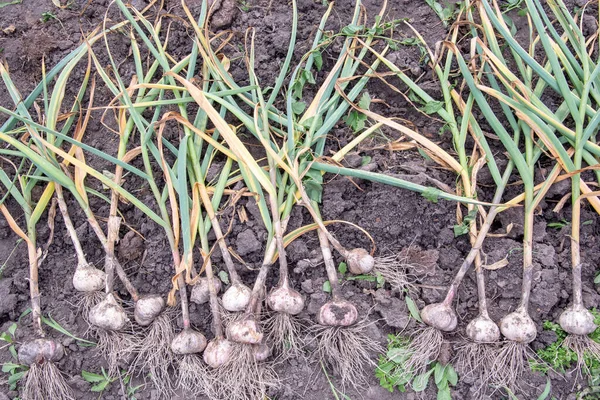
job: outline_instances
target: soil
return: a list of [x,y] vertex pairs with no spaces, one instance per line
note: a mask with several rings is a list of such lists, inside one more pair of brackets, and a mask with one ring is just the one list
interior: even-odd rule
[[[377,245],[377,255],[394,254],[414,245],[432,264],[410,272],[419,279],[413,297],[419,307],[441,300],[458,266],[471,248],[466,236],[454,237],[453,228],[456,222],[456,204],[443,201],[435,204],[414,193],[375,183],[326,175],[322,205],[325,219],[350,221],[369,231]],[[48,70],[81,43],[82,35],[101,25],[110,1],[74,0],[66,9],[57,8],[51,0],[29,1],[0,8],[0,56],[8,66],[13,80],[23,95],[30,92],[42,78],[42,60]],[[530,310],[540,334],[532,346],[535,350],[554,341],[553,334],[541,331],[544,320],[555,321],[568,304],[571,292],[569,228],[549,224],[569,218],[569,205],[557,213],[551,210],[569,189],[567,183],[554,185],[535,218],[535,268]],[[289,37],[290,9],[288,2],[252,0],[243,3],[221,0],[213,28],[230,29],[241,43],[247,27],[256,29],[256,58],[260,80],[271,85],[285,57]],[[139,292],[167,294],[171,287],[172,263],[168,244],[160,227],[130,206],[121,207],[126,223],[121,229],[118,253]],[[51,317],[77,337],[86,337],[87,325],[77,310],[71,275],[77,262],[61,217],[57,215],[53,240],[39,271],[43,314]],[[486,274],[490,317],[496,321],[516,307],[521,291],[521,262],[522,218],[519,209],[511,209],[499,215],[491,233],[509,233],[486,240],[484,251],[488,265],[508,256],[509,266]],[[432,399],[437,396],[431,387],[422,394],[389,392],[370,374],[365,385],[343,388],[334,374],[325,375],[318,361],[292,358],[277,368],[284,384],[271,398],[316,400],[337,398],[332,390],[333,385],[352,399]],[[30,317],[19,318],[28,308],[27,251],[2,218],[0,222],[0,331],[5,331],[17,321],[16,341],[22,342],[34,336]],[[432,178],[454,187],[455,175],[422,158],[416,151],[398,152],[382,150],[382,139],[373,139],[345,159],[346,165],[377,171],[428,185]],[[410,321],[401,295],[387,287],[377,289],[375,282],[343,281],[343,294],[357,306],[360,313],[373,321],[369,334],[385,346],[387,334],[398,332]],[[312,233],[298,239],[288,248],[293,286],[307,296],[307,306],[302,316],[314,321],[317,310],[328,298],[322,289],[325,277],[316,236]],[[82,378],[81,371],[99,372],[106,365],[93,348],[79,346],[75,340],[48,329],[48,334],[62,341],[69,353],[58,365],[79,399],[97,399],[99,394],[90,392],[91,385]],[[242,223],[237,217],[227,240],[251,268],[260,266],[266,233],[253,200],[243,199],[236,206],[247,211],[248,220]],[[592,284],[595,267],[600,261],[600,218],[586,206],[583,211],[581,241],[585,305],[596,308],[600,303],[600,296]],[[386,19],[408,18],[432,47],[448,33],[427,3],[411,0],[391,0]],[[413,110],[411,105],[380,82],[372,81],[368,92],[388,103],[386,114],[410,120],[418,130],[437,141],[449,138],[437,136],[441,124]],[[445,337],[451,343],[460,341],[467,323],[477,314],[477,297],[474,273],[470,271],[461,286],[456,304],[460,328]],[[298,0],[299,28],[296,61],[308,48],[325,6],[312,0]],[[390,56],[398,66],[409,69],[424,87],[436,87],[428,68],[421,62],[418,47],[403,47]],[[73,219],[89,262],[102,266],[103,252],[81,211],[71,206]],[[552,397],[571,400],[586,384],[570,372],[563,376],[551,372]],[[100,122],[101,113],[94,113],[88,130],[93,133],[92,144],[108,152],[115,152],[118,141]],[[331,232],[348,247],[371,246],[364,234],[349,225],[335,224]],[[354,2],[350,0],[337,1],[327,29],[336,31],[350,22]],[[523,399],[537,398],[546,384],[546,375],[531,373],[523,377]],[[210,332],[210,316],[206,306],[191,305],[191,322],[199,331]],[[172,24],[171,46],[184,54],[192,47],[184,26]],[[335,128],[327,148],[334,151],[352,140],[353,132],[342,123]],[[129,46],[111,40],[113,56],[124,61],[123,71],[130,67]],[[461,379],[452,394],[455,399],[473,399],[472,383]],[[99,396],[104,399],[123,399],[121,386],[116,381]],[[159,399],[157,392],[148,383],[135,393],[135,399]],[[309,214],[297,209],[289,222],[292,229],[310,221]],[[45,216],[38,226],[39,243],[47,243],[50,233]],[[93,209],[102,218],[108,214],[108,206],[101,199],[91,198]],[[164,9],[175,15],[183,15],[179,1],[166,1]],[[379,10],[381,1],[365,0],[365,6],[371,19]],[[0,84],[0,105],[10,108],[13,102]],[[245,282],[251,283],[256,273],[249,268],[239,269]],[[111,97],[99,88],[96,104],[105,104]],[[0,389],[11,400],[19,395],[5,384]],[[197,14],[202,0],[188,0],[191,11]],[[221,212],[223,227],[230,221],[231,210]],[[107,13],[115,21],[120,19],[114,4]],[[0,363],[12,360],[8,351],[0,352]],[[233,65],[234,76],[239,71],[242,85],[244,68]],[[87,161],[102,169],[102,161],[92,157]],[[82,79],[84,64],[74,73],[75,79]],[[518,187],[510,188],[505,198],[518,194]],[[144,8],[145,0],[132,0],[135,7]],[[151,196],[147,187],[140,187],[140,196]],[[217,266],[221,260],[217,251],[212,259]],[[333,63],[325,54],[325,70]],[[121,297],[128,298],[123,288],[118,287]],[[482,197],[491,198],[484,185]],[[138,184],[134,178],[128,178],[131,186]],[[399,34],[411,35],[407,28]],[[139,376],[133,382],[144,383]],[[15,212],[15,204],[7,204]],[[394,133],[384,132],[394,139]]]

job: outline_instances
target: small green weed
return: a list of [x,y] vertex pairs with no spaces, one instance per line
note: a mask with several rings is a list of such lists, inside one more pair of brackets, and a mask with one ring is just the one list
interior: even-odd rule
[[48,11],[41,13],[41,16],[40,20],[42,23],[46,23],[53,20],[58,20],[58,18],[56,15],[49,11]]
[[[546,347],[537,351],[537,354],[546,364],[534,361],[530,361],[530,368],[534,371],[545,373],[551,368],[558,372],[564,373],[570,368],[577,363],[578,359],[576,353],[563,346],[562,343],[568,334],[557,324],[550,321],[545,321],[543,325],[543,329],[555,332],[557,340]],[[589,371],[588,383],[591,389],[600,386],[600,362],[596,359],[592,357],[584,356],[584,362]],[[588,336],[593,340],[600,343],[600,327]],[[590,310],[595,318],[594,322],[598,325],[600,324],[600,314],[596,309]],[[594,399],[589,393],[584,398],[589,400]]]
[[460,224],[454,225],[453,229],[454,231],[454,236],[457,237],[467,234],[469,231],[471,222],[474,221],[477,215],[477,210],[473,209],[475,210],[470,211],[463,219],[462,223]]
[[[340,280],[353,281],[357,281],[376,282],[376,288],[378,289],[383,287],[385,283],[385,279],[379,272],[374,275],[358,275],[346,276],[347,270],[347,265],[345,262],[341,262],[338,266],[338,272],[340,275]],[[331,293],[331,286],[329,280],[328,280],[323,283],[322,290],[327,293]]]
[[63,327],[49,315],[47,318],[42,316],[42,322],[53,329],[75,340],[79,346],[84,347],[91,347],[96,345],[96,343],[78,337],[73,334]]
[[[132,386],[131,383],[131,375],[127,374],[123,377],[123,382],[127,389],[127,396],[128,400],[137,400],[136,393],[139,390],[145,386],[146,385],[142,384],[136,386]],[[125,373],[123,370],[123,374]]]
[[551,222],[546,225],[550,228],[561,229],[570,225],[570,222],[564,219],[559,220],[561,221]]
[[[540,396],[538,396],[537,400],[547,400],[550,395],[552,386],[551,387],[551,383],[550,379],[547,379],[547,382],[544,390]],[[505,387],[504,389],[505,389],[511,400],[518,400],[518,399],[515,395],[510,389]],[[552,400],[556,400],[556,398],[552,396]]]
[[388,346],[386,355],[380,355],[377,369],[375,371],[375,375],[379,380],[382,387],[392,392],[397,389],[401,392],[405,392],[408,387],[412,388],[415,392],[422,392],[428,387],[432,374],[437,390],[437,400],[451,400],[451,386],[456,386],[458,380],[458,376],[451,364],[444,365],[436,361],[432,362],[425,373],[415,376],[413,371],[408,371],[404,368],[405,362],[409,355],[406,349],[410,343],[410,339],[402,336],[388,335]]
[[454,20],[459,11],[462,6],[462,2],[452,3],[445,0],[443,4],[435,0],[426,0],[427,4],[431,7],[438,16],[442,22],[445,27],[448,27]]
[[[365,123],[367,119],[366,115],[354,109],[351,109],[347,116],[343,119],[346,124],[351,127],[354,132],[356,133],[363,130],[365,127]],[[364,92],[361,97],[358,103],[358,107],[365,110],[369,110],[371,102],[371,98],[368,92]]]
[[[102,394],[105,390],[109,388],[112,383],[119,379],[118,377],[110,377],[107,373],[104,368],[101,368],[101,374],[99,374],[82,370],[81,374],[84,380],[92,385],[90,392],[98,393]],[[127,393],[127,400],[137,400],[136,393],[145,385],[143,384],[132,387],[131,376],[125,371],[121,371],[121,379]]]
[[324,362],[321,362],[321,366],[329,385],[335,400],[351,400],[351,398],[337,389],[331,380],[329,376],[323,363]]
[[12,0],[14,1],[2,2],[0,4],[0,8],[4,8],[2,7],[13,5],[22,3],[22,0]]
[[12,358],[15,362],[7,362],[2,365],[2,372],[9,375],[7,381],[10,390],[16,390],[19,382],[28,370],[28,367],[17,363],[18,361],[17,352],[15,346],[16,341],[15,334],[18,325],[14,322],[7,330],[0,335],[0,341],[7,343],[1,348],[8,348]]
[[238,3],[238,8],[243,12],[249,12],[251,8],[251,6],[249,2],[245,0],[240,0]]
[[108,388],[112,382],[113,382],[118,378],[111,378],[102,367],[101,369],[101,374],[98,374],[82,370],[81,374],[84,380],[92,385],[90,392],[101,393]]

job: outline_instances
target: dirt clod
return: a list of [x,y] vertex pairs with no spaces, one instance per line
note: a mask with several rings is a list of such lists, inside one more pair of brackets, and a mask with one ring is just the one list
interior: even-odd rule
[[246,229],[238,234],[236,242],[237,243],[236,252],[241,256],[245,256],[256,251],[260,250],[262,246],[256,235],[252,229]]
[[17,302],[17,294],[10,294],[12,283],[12,279],[4,278],[6,279],[0,279],[0,316],[11,313],[14,309]]

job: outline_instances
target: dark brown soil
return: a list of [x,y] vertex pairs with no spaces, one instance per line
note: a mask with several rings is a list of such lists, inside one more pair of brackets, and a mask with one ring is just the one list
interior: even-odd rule
[[[415,271],[420,280],[416,300],[419,306],[440,301],[457,268],[470,248],[466,236],[454,238],[453,226],[456,222],[456,205],[449,202],[431,203],[417,194],[383,185],[327,175],[322,208],[325,219],[340,219],[357,224],[372,234],[381,255],[398,252],[413,244],[439,260],[430,270]],[[100,25],[110,1],[75,0],[67,9],[57,9],[50,0],[27,1],[0,9],[0,53],[21,93],[28,94],[42,77],[42,59],[49,69],[81,42],[82,36]],[[542,321],[556,321],[559,314],[568,304],[571,290],[570,281],[569,228],[549,228],[547,224],[569,217],[569,207],[556,214],[551,209],[570,188],[567,183],[552,188],[535,221],[535,266],[531,313],[541,333],[532,345],[535,350],[552,342],[553,336],[542,332]],[[233,31],[241,41],[247,27],[255,27],[258,72],[262,81],[269,85],[273,82],[286,53],[291,15],[287,2],[251,1],[232,8],[224,1],[216,25]],[[172,262],[168,245],[161,229],[130,206],[122,208],[128,226],[122,227],[118,254],[141,293],[167,293],[171,287]],[[54,240],[40,271],[42,311],[78,337],[85,337],[87,326],[73,305],[76,300],[71,278],[76,261],[70,240],[58,215]],[[503,233],[512,222],[514,227],[506,237],[488,239],[484,250],[489,265],[508,255],[509,266],[487,274],[490,315],[496,321],[516,307],[521,289],[521,250],[522,231],[520,210],[512,209],[499,216],[493,228],[493,233]],[[4,266],[0,278],[0,331],[5,331],[13,322],[18,321],[17,338],[19,343],[33,336],[30,317],[18,318],[28,307],[27,252],[3,219],[0,223],[0,265]],[[385,344],[387,334],[395,332],[408,317],[399,294],[367,282],[343,281],[343,292],[358,308],[361,314],[377,321],[371,328],[370,335]],[[454,187],[455,175],[425,160],[416,152],[392,152],[372,149],[380,143],[363,143],[358,153],[348,156],[345,162],[354,167],[361,164],[362,156],[372,157],[365,168],[423,183],[429,176]],[[321,288],[326,278],[320,263],[318,241],[313,233],[296,240],[289,248],[293,285],[309,299],[303,316],[315,320],[316,311],[328,298]],[[284,383],[272,398],[318,400],[335,398],[330,385],[317,360],[290,359],[277,370]],[[98,399],[81,376],[82,370],[98,373],[105,364],[93,348],[81,347],[73,340],[48,329],[50,335],[61,340],[68,350],[68,355],[58,364],[80,399]],[[251,201],[243,200],[237,205],[246,209],[249,219],[245,224],[236,219],[228,239],[231,246],[254,268],[260,265],[266,232]],[[589,221],[582,229],[581,242],[584,265],[584,301],[589,308],[600,305],[600,296],[592,284],[595,266],[600,262],[599,241],[600,218],[586,207],[581,221]],[[446,30],[430,7],[422,1],[391,0],[387,19],[408,18],[432,46],[446,36]],[[407,119],[432,139],[439,140],[439,124],[413,111],[411,105],[380,83],[374,81],[367,90],[389,104],[386,114]],[[466,325],[477,314],[477,298],[474,274],[469,273],[460,289],[456,305],[460,321],[456,333],[446,337],[450,342],[459,341]],[[299,0],[300,20],[298,58],[307,49],[325,7],[319,1]],[[412,393],[387,393],[373,376],[368,376],[368,385],[344,391],[351,399],[435,399],[435,391],[429,388],[422,397]],[[89,261],[102,266],[103,252],[81,213],[73,207],[72,215]],[[436,87],[427,68],[419,62],[418,48],[406,47],[394,55],[397,64],[418,74],[425,72],[420,81],[425,87]],[[571,373],[564,377],[552,373],[552,396],[558,399],[571,399],[582,388]],[[117,139],[99,123],[100,114],[95,114],[88,129],[93,132],[92,143],[107,152],[116,150]],[[336,225],[331,231],[345,245],[354,247],[371,245],[363,234],[348,225]],[[339,0],[327,29],[338,30],[350,21],[354,1]],[[524,399],[538,398],[546,383],[546,376],[532,373],[523,377]],[[191,305],[192,324],[204,332],[210,332],[210,316],[206,307]],[[170,41],[184,53],[192,47],[184,28],[174,23]],[[354,135],[345,125],[339,125],[328,145],[333,150],[345,145]],[[472,399],[471,382],[460,380],[452,396],[456,399]],[[104,399],[123,399],[120,383],[115,382],[100,396]],[[149,383],[134,394],[136,399],[158,399],[157,393]],[[290,221],[293,228],[309,222],[309,215],[296,209]],[[116,42],[112,54],[122,60],[128,59],[129,48]],[[179,1],[167,1],[165,9],[174,14],[183,15]],[[49,230],[44,219],[39,225],[39,243],[46,243]],[[368,0],[364,3],[371,17],[379,11],[380,1]],[[4,87],[0,84],[0,104],[11,109],[12,103]],[[97,216],[106,217],[109,206],[94,198]],[[241,269],[242,278],[249,283],[253,281],[254,272]],[[188,0],[192,12],[199,10],[200,0]],[[2,385],[0,389],[11,399],[19,395]],[[46,11],[56,16],[45,23],[39,20]],[[108,93],[99,91],[97,102],[109,100]],[[10,361],[8,350],[0,353],[0,362]],[[142,242],[128,227],[137,230],[146,239]],[[335,376],[330,375],[331,383],[342,390]],[[114,6],[109,13],[115,20],[119,18]],[[133,0],[137,7],[146,6],[144,0]],[[506,198],[518,193],[518,187],[510,190]],[[214,256],[216,266],[221,261],[217,251]],[[100,161],[89,161],[101,167]]]

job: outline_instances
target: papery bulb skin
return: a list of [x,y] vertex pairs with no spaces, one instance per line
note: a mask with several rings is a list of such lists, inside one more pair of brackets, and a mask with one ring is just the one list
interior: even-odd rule
[[499,324],[502,335],[514,342],[526,344],[531,342],[537,337],[537,329],[531,317],[524,310],[519,310],[507,315],[501,320]]
[[234,345],[231,341],[224,339],[214,339],[210,341],[204,351],[203,358],[206,364],[213,368],[218,368],[226,364],[231,358],[233,354],[234,349]]
[[171,343],[171,349],[175,354],[182,355],[186,355],[191,354],[200,353],[206,348],[207,344],[207,340],[203,334],[192,329],[185,329],[175,337]]
[[85,293],[104,290],[106,276],[105,272],[89,265],[85,266],[81,266],[76,268],[72,281],[75,289],[80,292],[87,292]]
[[349,326],[354,324],[358,317],[358,311],[354,305],[348,301],[344,300],[333,300],[323,305],[319,311],[318,320],[321,325],[330,326]]
[[252,291],[246,286],[242,284],[234,284],[228,288],[225,292],[222,297],[222,303],[224,308],[228,311],[233,312],[237,312],[245,310],[250,300]]
[[304,300],[301,294],[295,290],[284,286],[280,286],[272,290],[267,297],[267,304],[273,311],[285,313],[292,315],[298,315],[304,308]]
[[596,330],[597,326],[594,322],[594,318],[593,314],[582,306],[576,307],[571,306],[561,313],[559,319],[559,323],[562,329],[568,333],[574,335],[588,335]]
[[156,294],[149,294],[140,297],[135,305],[134,313],[134,317],[137,323],[142,326],[147,326],[151,324],[160,313],[164,310],[166,303],[164,299],[160,295]]
[[262,342],[263,337],[263,333],[259,327],[255,319],[251,317],[248,317],[241,320],[230,323],[227,329],[227,338],[232,341],[245,344],[258,344]]
[[271,355],[271,348],[267,345],[263,343],[256,345],[253,346],[253,354],[256,361],[259,362],[266,361]]
[[449,332],[454,330],[457,325],[457,316],[452,307],[443,303],[436,303],[425,306],[421,311],[420,316],[424,323],[441,331]]
[[497,324],[488,317],[480,316],[474,319],[467,325],[466,330],[467,335],[473,342],[478,343],[494,343],[500,340],[500,330]]
[[[210,298],[210,291],[208,282],[209,282],[208,278],[204,277],[205,278],[200,278],[198,282],[193,287],[191,293],[190,300],[195,303],[200,305],[208,302]],[[217,294],[222,290],[222,284],[220,279],[213,277],[213,285],[215,286],[215,290]]]
[[350,251],[346,259],[349,271],[353,274],[357,275],[366,274],[370,273],[373,269],[375,264],[375,259],[364,249],[360,248],[356,248]]
[[90,310],[88,318],[90,323],[95,326],[110,331],[119,331],[125,328],[130,321],[120,304],[116,300],[112,293],[106,296],[104,300],[99,303]]
[[58,362],[65,354],[63,345],[56,341],[48,339],[36,339],[22,344],[18,351],[18,357],[19,363],[23,365],[42,364],[45,362]]

